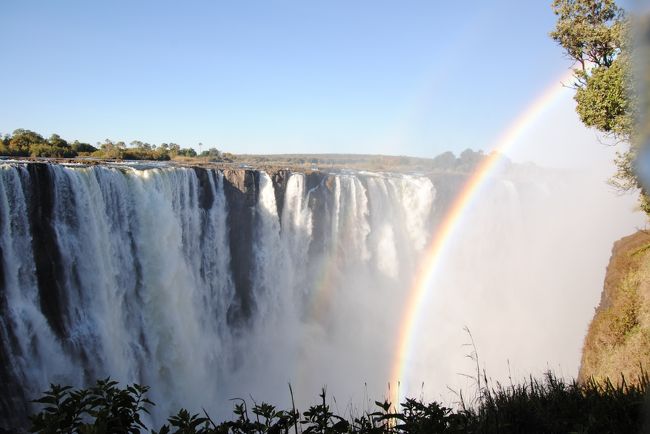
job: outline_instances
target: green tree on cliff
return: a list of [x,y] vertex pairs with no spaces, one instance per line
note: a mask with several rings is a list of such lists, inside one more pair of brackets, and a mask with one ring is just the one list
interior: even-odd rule
[[595,128],[627,145],[626,150],[618,153],[615,161],[617,170],[610,183],[622,190],[641,188],[640,202],[643,210],[650,215],[650,198],[647,191],[643,190],[634,170],[634,161],[638,147],[634,132],[634,123],[638,107],[632,80],[630,22],[622,8],[618,7],[613,0],[554,0],[552,4],[554,12],[558,17],[555,29],[549,35],[562,47],[575,64],[574,72],[576,93],[574,98],[577,103],[576,109],[583,123],[587,126]]

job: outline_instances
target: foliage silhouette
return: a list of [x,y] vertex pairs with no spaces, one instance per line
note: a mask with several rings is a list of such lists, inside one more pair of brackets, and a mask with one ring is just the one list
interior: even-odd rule
[[378,411],[347,418],[334,413],[328,404],[325,389],[319,394],[319,402],[301,413],[294,408],[282,411],[267,403],[255,404],[249,409],[246,400],[235,399],[233,420],[215,423],[204,409],[201,415],[182,409],[158,430],[149,430],[142,421],[141,416],[152,404],[145,396],[148,388],[137,384],[120,389],[116,382],[108,379],[98,381],[95,387],[75,390],[53,384],[41,399],[34,401],[45,406],[40,412],[31,417],[32,425],[31,432],[44,433],[131,433],[150,432],[154,434],[288,434],[292,432],[306,434],[361,434],[510,433],[627,433],[640,432],[644,418],[649,380],[648,375],[642,371],[637,382],[628,385],[624,378],[616,384],[610,381],[567,382],[549,372],[541,379],[530,378],[522,383],[505,387],[498,383],[491,383],[483,371],[483,387],[475,404],[468,406],[462,402],[455,408],[446,407],[439,403],[407,398],[397,410],[389,401],[375,402]]
[[32,427],[30,432],[47,433],[80,433],[85,434],[124,433],[135,434],[147,429],[141,419],[141,413],[149,413],[146,407],[154,404],[145,397],[148,387],[136,384],[130,385],[123,389],[117,387],[118,383],[108,378],[104,380],[98,380],[95,386],[85,389],[74,390],[68,386],[52,385],[42,398],[33,401],[45,405],[44,409],[39,413],[31,417]]

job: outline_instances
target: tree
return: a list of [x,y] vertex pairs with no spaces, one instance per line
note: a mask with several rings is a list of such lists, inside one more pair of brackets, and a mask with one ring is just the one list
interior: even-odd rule
[[104,143],[98,143],[100,149],[99,150],[96,156],[101,158],[105,158],[122,159],[124,156],[124,150],[125,146],[124,142],[118,142],[116,143],[109,139],[105,139]]
[[623,9],[617,6],[613,0],[553,0],[552,7],[558,18],[555,29],[549,34],[565,51],[569,58],[575,62],[574,72],[576,93],[574,97],[577,104],[576,110],[581,120],[586,126],[595,128],[627,146],[626,151],[618,152],[615,160],[616,172],[610,180],[611,184],[622,190],[641,189],[640,203],[643,210],[650,216],[650,197],[635,172],[634,163],[638,148],[638,140],[634,133],[638,102],[635,97],[631,62],[632,52],[630,22]]
[[180,156],[191,157],[196,157],[197,155],[196,151],[192,148],[180,148],[176,153],[176,155]]
[[579,70],[576,76],[580,79],[588,78],[590,64],[607,67],[612,65],[620,52],[627,37],[627,21],[623,10],[615,4],[614,0],[554,0],[552,5],[554,12],[558,17],[555,30],[549,35],[565,49],[569,57],[579,63]]
[[462,151],[457,161],[456,166],[456,170],[464,172],[470,172],[474,170],[481,162],[485,157],[482,150],[474,151],[470,149],[465,149],[467,150]]
[[169,145],[169,150],[172,155],[178,155],[181,149],[180,145],[172,142]]
[[13,132],[13,134],[9,142],[9,148],[14,155],[25,156],[30,155],[30,147],[36,145],[45,143],[44,138],[39,134],[29,130],[22,129],[18,129]]
[[447,170],[451,170],[455,168],[456,162],[456,157],[451,151],[447,151],[439,155],[434,158],[432,164],[436,168]]
[[66,140],[62,139],[58,134],[52,134],[48,140],[48,142],[51,146],[65,148],[69,147],[69,145]]
[[213,147],[205,151],[201,152],[200,156],[203,157],[216,158],[220,158],[221,154],[221,153],[218,149]]
[[72,144],[71,146],[74,151],[78,153],[83,152],[87,153],[91,153],[97,151],[97,148],[87,143],[83,143],[78,141],[79,140],[75,140]]

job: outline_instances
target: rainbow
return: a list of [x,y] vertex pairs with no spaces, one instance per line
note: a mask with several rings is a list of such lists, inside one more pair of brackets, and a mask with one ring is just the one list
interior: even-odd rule
[[509,126],[494,143],[492,150],[471,175],[450,207],[425,251],[418,272],[410,289],[400,324],[389,384],[398,385],[393,390],[392,403],[398,406],[404,396],[400,390],[400,380],[404,378],[410,361],[414,354],[414,346],[417,340],[418,326],[427,295],[431,291],[440,264],[460,225],[463,215],[477,197],[481,187],[498,166],[503,154],[511,148],[545,111],[549,107],[555,102],[566,89],[562,82],[571,80],[573,72],[569,70],[544,90]]

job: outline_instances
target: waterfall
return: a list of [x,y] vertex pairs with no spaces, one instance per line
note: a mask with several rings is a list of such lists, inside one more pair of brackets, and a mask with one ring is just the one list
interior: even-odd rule
[[[151,386],[149,397],[156,403],[150,421],[157,426],[182,406],[196,412],[205,407],[215,417],[230,415],[231,398],[250,396],[281,406],[289,404],[288,381],[299,403],[311,402],[324,384],[341,400],[363,410],[364,397],[382,399],[390,373],[404,303],[432,234],[465,179],[459,174],[410,175],[357,172],[300,172],[101,164],[91,166],[3,162],[0,170],[0,426],[23,426],[31,404],[52,382],[83,387],[108,376],[124,384],[135,382]],[[425,392],[418,389],[425,380],[432,392],[454,383],[465,369],[463,325],[469,325],[492,375],[501,374],[509,360],[524,373],[559,360],[569,372],[577,369],[580,341],[597,297],[606,261],[616,216],[592,211],[611,200],[590,192],[585,179],[564,173],[513,169],[485,185],[480,198],[468,211],[436,278],[419,332],[417,354],[401,384],[413,396]],[[585,243],[599,247],[585,251]]]
[[[153,417],[158,423],[182,406],[198,409],[245,392],[240,386],[250,380],[251,391],[266,383],[265,392],[296,378],[313,355],[301,354],[306,342],[320,332],[329,346],[341,331],[331,327],[355,285],[377,286],[376,291],[398,290],[399,274],[409,271],[410,263],[400,264],[401,258],[414,258],[428,236],[425,228],[431,216],[435,191],[429,179],[404,176],[286,173],[283,186],[263,171],[226,171],[174,167],[84,166],[8,163],[0,165],[0,246],[2,250],[2,293],[1,346],[7,390],[1,407],[5,415],[29,411],[26,401],[38,396],[52,381],[81,387],[107,375],[123,383],[137,382],[151,386],[150,398],[157,403]],[[260,380],[250,372],[265,372],[269,375]],[[308,337],[301,332],[301,327],[312,328]],[[391,283],[382,282],[389,275]]]

